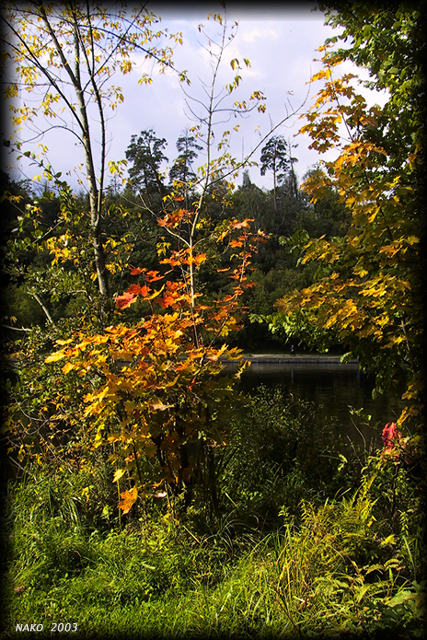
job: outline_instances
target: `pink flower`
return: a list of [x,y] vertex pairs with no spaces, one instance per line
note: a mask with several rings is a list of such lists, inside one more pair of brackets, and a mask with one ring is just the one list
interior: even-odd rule
[[397,427],[397,425],[393,422],[386,424],[382,432],[382,439],[384,443],[384,450],[390,451],[394,448],[395,444],[400,442],[401,438],[401,434]]
[[[410,457],[406,448],[406,444],[407,438],[403,438],[401,433],[394,421],[386,424],[382,432],[382,436],[384,447],[381,455],[394,458],[396,462],[403,459],[406,464],[410,464]],[[402,455],[404,450],[406,455]]]

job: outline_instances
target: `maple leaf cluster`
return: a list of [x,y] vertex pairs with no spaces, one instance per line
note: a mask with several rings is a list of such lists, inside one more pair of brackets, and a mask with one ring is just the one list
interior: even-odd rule
[[[252,253],[264,236],[251,234],[249,220],[230,220],[216,236],[216,240],[231,252],[229,266],[217,270],[228,274],[230,284],[228,292],[209,302],[195,287],[195,274],[209,258],[206,252],[196,252],[191,245],[170,252],[161,262],[168,270],[163,273],[137,266],[130,269],[130,274],[137,279],[115,301],[116,314],[120,316],[138,300],[143,304],[144,318],[129,325],[122,321],[92,336],[83,330],[59,345],[63,347],[46,358],[46,362],[66,362],[61,366],[64,374],[73,373],[83,380],[88,380],[96,374],[98,382],[84,397],[83,417],[88,422],[91,447],[113,449],[110,459],[118,469],[113,479],[118,483],[127,482],[130,487],[120,493],[119,508],[126,514],[140,495],[151,495],[163,481],[175,495],[191,485],[209,446],[223,446],[225,435],[216,416],[218,399],[232,394],[232,386],[218,375],[223,371],[224,361],[241,361],[241,350],[217,343],[239,326],[238,317],[242,311],[240,299],[244,291],[253,284],[248,278]],[[178,222],[190,217],[180,208],[174,215],[168,213],[162,220],[163,226],[175,228]],[[154,477],[144,478],[140,468],[144,458],[155,460],[157,472]]]

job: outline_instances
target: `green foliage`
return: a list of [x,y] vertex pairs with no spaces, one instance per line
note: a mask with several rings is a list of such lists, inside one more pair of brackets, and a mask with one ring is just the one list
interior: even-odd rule
[[[282,297],[281,309],[271,317],[272,329],[322,350],[338,340],[377,368],[377,383],[404,378],[421,363],[419,348],[420,307],[416,276],[418,204],[413,185],[419,174],[417,138],[421,120],[417,104],[421,84],[408,37],[418,39],[418,13],[404,10],[372,12],[365,7],[359,16],[347,9],[329,14],[331,24],[342,25],[352,40],[346,52],[325,53],[326,70],[317,75],[325,83],[305,127],[320,152],[339,142],[338,126],[344,117],[352,141],[341,145],[339,158],[305,177],[312,200],[297,191],[290,146],[276,135],[262,148],[261,173],[273,170],[274,192],[261,191],[245,174],[242,187],[234,191],[226,179],[239,165],[227,151],[214,158],[212,112],[176,143],[179,154],[169,174],[173,184],[166,187],[160,172],[165,142],[150,129],[132,137],[127,152],[130,179],[122,191],[115,180],[103,197],[103,167],[99,197],[94,174],[90,196],[74,196],[56,174],[57,190],[37,196],[24,185],[9,184],[4,198],[7,236],[6,265],[12,294],[8,321],[34,325],[23,338],[11,341],[7,386],[11,402],[7,419],[9,452],[17,477],[8,484],[6,518],[10,530],[6,594],[9,632],[21,621],[72,619],[82,632],[110,635],[219,636],[292,636],[349,632],[362,637],[383,630],[415,638],[420,631],[423,599],[421,494],[425,481],[416,439],[402,438],[397,447],[375,452],[360,444],[345,448],[339,422],[322,418],[316,406],[264,387],[246,398],[222,373],[221,357],[239,358],[228,337],[248,308],[254,321],[269,315],[274,299]],[[340,57],[365,65],[375,74],[370,85],[391,91],[386,107],[370,109],[349,84],[351,77],[332,81],[331,69]],[[208,144],[208,163],[198,171],[204,185],[195,203],[190,189],[197,176],[191,165],[200,147],[197,140]],[[92,23],[89,14],[59,10],[60,38],[67,38],[68,20],[74,21],[74,33]],[[104,293],[95,286],[104,271],[116,300],[116,312],[99,302]],[[101,71],[107,80],[133,47],[129,40]],[[148,15],[139,22],[149,40],[160,37],[148,28],[155,17]],[[246,231],[251,220],[264,246],[255,256],[254,236]],[[21,35],[16,55],[22,62],[32,55]],[[415,379],[403,399],[418,399],[419,388]],[[41,4],[28,17],[49,22]],[[16,125],[33,114],[27,105],[16,117]],[[123,161],[110,165],[114,178],[121,178]],[[257,287],[251,288],[244,274],[252,268]],[[247,104],[235,102],[231,111],[245,114]],[[161,67],[169,63],[168,50],[159,50]],[[330,103],[338,96],[348,99],[329,112]],[[43,103],[46,115],[52,115],[51,95]],[[227,148],[229,132],[225,132],[217,148]],[[226,90],[233,91],[242,79],[238,74]],[[364,415],[353,411],[356,430]],[[213,49],[218,66],[224,49]],[[92,134],[84,129],[86,152]],[[409,408],[400,423],[417,414]],[[216,70],[209,92],[213,104]],[[69,75],[78,91],[80,77]],[[28,88],[36,86],[29,70]],[[263,100],[258,91],[250,99]]]
[[[394,170],[401,171],[402,162],[422,132],[424,121],[420,101],[423,95],[423,80],[422,67],[426,43],[425,43],[422,6],[401,5],[394,10],[388,7],[378,7],[374,10],[363,2],[357,2],[350,8],[340,3],[339,11],[335,11],[326,5],[326,17],[329,24],[334,27],[341,27],[341,34],[329,40],[336,43],[335,59],[348,59],[370,72],[370,79],[363,82],[366,87],[377,90],[387,90],[389,97],[379,122],[369,128],[369,136],[388,150]],[[345,47],[338,46],[341,42],[345,42]],[[388,126],[389,121],[393,121],[393,127]]]
[[261,175],[265,175],[266,171],[269,170],[273,171],[275,184],[283,182],[290,167],[290,150],[283,136],[271,136],[268,141],[261,150],[261,155],[260,159],[261,163],[260,171]]
[[7,309],[9,316],[15,319],[13,322],[15,326],[28,328],[32,325],[42,326],[45,322],[46,319],[40,306],[27,292],[25,287],[13,284],[8,287],[7,296]]
[[[239,413],[232,417],[227,447],[217,454],[218,489],[222,512],[232,509],[237,520],[255,524],[260,531],[277,525],[277,513],[283,504],[289,512],[296,515],[301,499],[310,499],[317,505],[326,498],[345,493],[359,483],[370,453],[362,442],[357,442],[363,419],[359,414],[354,416],[354,435],[343,434],[343,426],[336,418],[330,417],[325,422],[321,409],[313,403],[289,394],[285,395],[280,387],[261,386],[246,399],[246,404],[241,406]],[[375,427],[370,424],[369,429],[373,432]]]
[[[277,591],[288,618],[295,628],[320,633],[330,631],[331,622],[339,632],[362,634],[372,633],[376,629],[383,631],[394,628],[404,629],[413,627],[415,618],[420,622],[422,614],[422,601],[418,594],[419,586],[412,576],[406,578],[403,557],[393,536],[387,536],[376,521],[375,501],[368,491],[372,477],[367,484],[349,498],[326,504],[316,509],[304,500],[301,504],[301,526],[296,530],[291,524],[285,524],[285,534],[278,561],[281,569]],[[301,611],[305,612],[301,621]]]
[[138,136],[133,135],[129,144],[126,150],[126,158],[130,164],[129,171],[129,177],[132,187],[138,192],[145,191],[147,195],[154,191],[164,196],[165,190],[160,175],[160,166],[163,161],[167,161],[167,157],[164,155],[163,150],[167,144],[165,138],[156,138],[154,130],[150,129],[142,132]]
[[36,477],[9,484],[7,516],[14,524],[9,543],[9,582],[5,590],[7,610],[6,623],[11,631],[17,622],[40,619],[47,625],[62,616],[77,623],[81,633],[107,637],[137,633],[142,637],[202,637],[262,636],[291,638],[308,635],[352,633],[361,637],[378,632],[398,633],[417,638],[421,629],[423,610],[423,586],[412,567],[419,560],[412,535],[391,535],[376,496],[375,475],[368,473],[360,488],[349,496],[321,502],[317,505],[303,499],[293,515],[286,506],[281,511],[282,525],[267,535],[242,527],[237,540],[230,539],[230,528],[220,526],[215,533],[203,534],[193,528],[190,522],[180,526],[169,516],[151,514],[134,521],[121,530],[115,525],[106,530],[91,526],[81,511],[86,499],[76,492],[81,481],[74,476],[48,474],[29,468]]
[[298,160],[291,156],[292,147],[296,147],[298,145],[289,145],[281,135],[275,135],[270,137],[267,142],[261,150],[260,163],[261,163],[260,170],[261,175],[265,175],[267,170],[273,171],[273,197],[274,209],[277,210],[277,199],[276,194],[278,185],[282,185],[283,192],[295,198],[297,197],[297,179],[292,165]]
[[185,196],[189,188],[191,182],[195,180],[196,174],[193,169],[193,164],[197,156],[197,152],[202,150],[202,146],[198,144],[194,135],[190,135],[187,130],[185,134],[178,137],[176,144],[179,155],[175,160],[169,172],[169,178],[172,184],[175,181],[179,183]]

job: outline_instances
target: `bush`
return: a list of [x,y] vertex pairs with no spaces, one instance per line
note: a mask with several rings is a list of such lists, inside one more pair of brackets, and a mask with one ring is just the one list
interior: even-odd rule
[[336,424],[331,420],[326,424],[319,424],[319,417],[314,403],[295,398],[291,394],[285,397],[282,390],[278,387],[272,389],[261,385],[256,393],[247,399],[247,406],[233,419],[231,437],[225,450],[219,454],[218,467],[220,471],[218,480],[222,495],[222,508],[229,511],[232,504],[240,518],[258,518],[258,524],[264,523],[273,526],[278,524],[277,515],[281,505],[286,504],[288,509],[296,514],[301,498],[320,502],[336,490],[335,473],[340,463],[339,454],[342,444],[336,436]]

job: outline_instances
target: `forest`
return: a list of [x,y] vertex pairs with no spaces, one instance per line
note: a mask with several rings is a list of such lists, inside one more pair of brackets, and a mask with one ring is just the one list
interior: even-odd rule
[[[2,13],[3,86],[11,132],[3,141],[4,151],[38,169],[33,180],[2,171],[2,363],[4,474],[2,606],[6,638],[35,631],[43,636],[197,638],[422,637],[425,617],[424,500],[426,481],[423,423],[423,162],[424,86],[421,65],[425,44],[422,9],[403,5],[390,8],[363,3],[319,3],[326,23],[338,33],[318,46],[322,67],[311,79],[316,95],[300,117],[300,134],[309,135],[312,150],[327,155],[298,179],[298,140],[284,135],[282,125],[296,114],[287,112],[241,161],[232,155],[230,142],[240,119],[266,112],[265,96],[258,89],[242,99],[239,87],[249,59],[227,58],[227,46],[236,36],[237,25],[226,22],[225,11],[209,14],[199,32],[206,37],[212,75],[203,79],[204,99],[191,101],[192,79],[174,65],[175,49],[186,46],[180,33],[170,33],[149,6],[30,2],[6,5]],[[375,419],[366,409],[350,410],[355,430],[372,433],[376,447],[360,439],[344,450],[335,417],[324,418],[317,405],[269,384],[249,389],[242,383],[250,367],[244,353],[295,353],[334,354],[356,362],[372,383],[372,397],[388,396],[399,402],[398,414]],[[177,74],[197,123],[177,133],[174,148],[159,131],[143,126],[128,138],[124,159],[108,160],[109,113],[120,109],[124,98],[116,82],[134,69],[137,54],[150,63],[138,82],[154,91],[153,68]],[[47,161],[47,147],[36,152],[23,140],[37,130],[40,118],[75,137],[83,159],[78,189],[71,182],[73,158],[65,175]],[[362,88],[388,93],[384,105],[368,103]],[[223,66],[232,72],[230,84],[217,86]],[[369,74],[369,79],[343,70],[349,62]],[[236,125],[218,134],[225,112]]]

